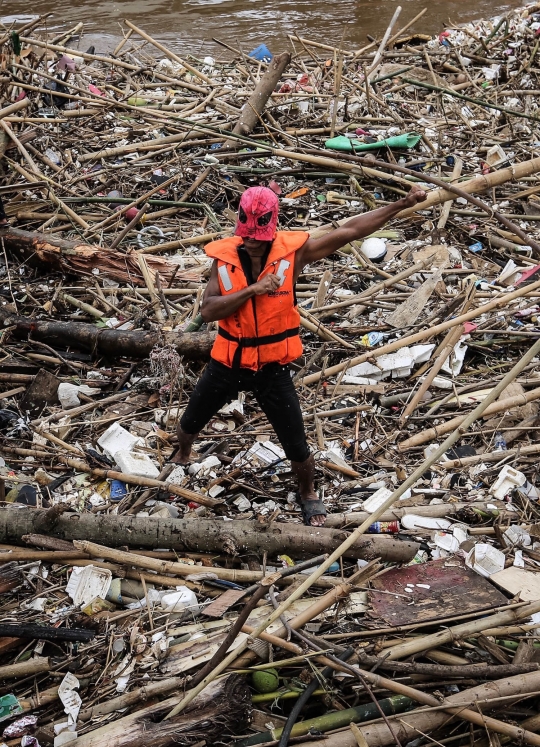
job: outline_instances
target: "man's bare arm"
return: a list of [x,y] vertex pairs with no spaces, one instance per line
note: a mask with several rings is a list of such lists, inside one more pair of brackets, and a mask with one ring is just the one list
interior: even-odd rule
[[262,295],[276,290],[280,282],[279,278],[275,275],[267,275],[258,282],[234,293],[222,295],[219,283],[217,261],[213,261],[210,278],[204,293],[201,308],[201,316],[205,322],[217,321],[232,315],[236,311],[249,299],[257,295]]
[[304,245],[297,253],[295,271],[298,275],[304,266],[328,256],[352,241],[364,238],[383,227],[387,222],[397,215],[400,211],[413,206],[426,199],[426,193],[413,185],[411,190],[407,196],[391,204],[358,216],[348,221],[342,226],[317,239],[308,239]]

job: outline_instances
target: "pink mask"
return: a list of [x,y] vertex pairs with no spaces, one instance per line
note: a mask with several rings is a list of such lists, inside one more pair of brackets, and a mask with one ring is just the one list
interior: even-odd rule
[[264,241],[272,241],[275,236],[278,220],[279,203],[276,195],[269,187],[249,187],[241,197],[238,214],[238,219],[235,231],[235,235],[246,238]]

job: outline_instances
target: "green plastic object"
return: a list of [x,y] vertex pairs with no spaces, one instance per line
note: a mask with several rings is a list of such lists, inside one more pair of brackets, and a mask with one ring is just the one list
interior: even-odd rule
[[0,722],[19,714],[23,713],[23,708],[14,694],[8,694],[0,697]]
[[330,139],[325,142],[325,147],[329,149],[341,151],[365,151],[374,150],[387,146],[393,148],[414,148],[422,137],[415,133],[407,133],[372,143],[364,143],[360,141],[351,139],[345,136],[340,136]]

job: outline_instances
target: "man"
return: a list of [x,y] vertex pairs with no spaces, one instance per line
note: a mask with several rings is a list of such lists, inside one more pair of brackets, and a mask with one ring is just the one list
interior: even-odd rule
[[366,237],[380,228],[400,211],[426,199],[425,192],[413,187],[407,196],[389,205],[351,219],[344,225],[317,239],[310,238],[308,232],[294,231],[277,232],[279,203],[274,192],[264,187],[252,187],[244,192],[240,201],[238,220],[234,236],[207,244],[205,251],[214,260],[202,303],[201,314],[205,322],[219,321],[218,333],[211,354],[211,360],[194,390],[177,429],[179,448],[171,461],[180,464],[189,464],[192,445],[200,431],[221,408],[241,391],[251,391],[272,425],[298,480],[300,504],[305,524],[315,526],[324,525],[326,510],[314,489],[315,464],[307,443],[299,401],[290,375],[289,364],[302,354],[302,346],[299,335],[300,318],[295,297],[295,283],[305,266],[330,255],[349,242]]

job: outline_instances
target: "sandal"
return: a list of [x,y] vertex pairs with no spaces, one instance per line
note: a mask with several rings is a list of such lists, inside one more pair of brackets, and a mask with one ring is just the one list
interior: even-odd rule
[[323,502],[321,499],[313,500],[301,501],[300,496],[297,494],[297,501],[300,506],[302,514],[303,522],[306,526],[315,526],[311,524],[311,519],[315,516],[327,516],[327,511]]

